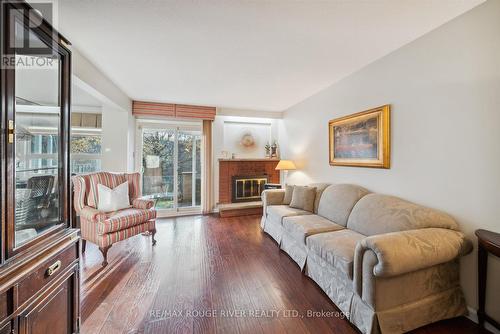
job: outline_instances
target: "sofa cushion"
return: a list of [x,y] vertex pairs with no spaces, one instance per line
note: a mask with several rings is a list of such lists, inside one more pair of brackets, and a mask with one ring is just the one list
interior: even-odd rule
[[317,255],[337,269],[345,273],[348,278],[352,280],[353,276],[353,266],[355,250],[357,243],[366,237],[364,235],[348,229],[345,229],[337,231],[317,234],[311,236],[306,239],[306,244],[309,250]]
[[283,226],[286,231],[290,234],[295,241],[305,244],[306,240],[306,237],[316,234],[326,232],[339,230],[344,229],[344,227],[334,223],[320,216],[316,215],[303,215],[299,216],[285,217],[283,220]]
[[319,203],[318,214],[340,225],[345,226],[347,225],[347,221],[352,210],[358,200],[369,193],[368,190],[358,186],[350,184],[338,184],[336,185],[331,185],[324,190]]
[[300,186],[295,186],[293,191],[292,198],[290,205],[290,207],[305,210],[313,213],[314,207],[314,202],[316,194],[316,188],[312,187]]
[[155,220],[150,220],[144,223],[132,226],[125,229],[120,230],[104,234],[103,235],[97,234],[96,228],[96,224],[92,223],[93,222],[83,220],[81,223],[81,230],[82,238],[95,244],[100,247],[104,247],[109,246],[115,243],[129,238],[133,236],[147,231],[151,231],[155,230]]
[[287,205],[288,205],[291,203],[294,187],[294,185],[287,185],[289,184],[285,185],[285,192],[282,204]]
[[454,219],[445,213],[409,202],[405,200],[392,196],[377,194],[369,194],[358,201],[353,209],[348,222],[348,228],[368,236],[373,235],[424,228],[443,228],[456,230],[458,227]]
[[273,205],[267,207],[267,213],[270,219],[272,219],[281,223],[284,216],[285,217],[303,215],[309,215],[313,213],[303,210],[289,207],[288,205]]
[[110,213],[106,213],[107,219],[102,222],[96,223],[97,229],[97,234],[101,235],[129,228],[129,227],[141,224],[156,218],[156,210],[151,210],[130,208]]
[[314,211],[313,211],[316,215],[318,212],[319,203],[322,195],[322,194],[327,187],[331,185],[332,184],[326,183],[313,183],[308,185],[310,186],[308,187],[315,187],[316,189],[316,194],[314,204]]

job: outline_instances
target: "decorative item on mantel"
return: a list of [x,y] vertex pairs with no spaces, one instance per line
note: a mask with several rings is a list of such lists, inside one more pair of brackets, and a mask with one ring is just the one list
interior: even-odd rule
[[296,167],[293,161],[289,160],[280,160],[278,164],[275,169],[278,170],[283,170],[284,172],[283,179],[283,183],[286,184],[286,180],[288,173],[289,170],[296,170]]
[[269,142],[267,142],[264,148],[265,148],[265,154],[266,158],[270,158],[271,156],[271,144],[270,146]]
[[278,146],[276,141],[273,141],[273,144],[271,146],[271,158],[277,158],[277,150]]

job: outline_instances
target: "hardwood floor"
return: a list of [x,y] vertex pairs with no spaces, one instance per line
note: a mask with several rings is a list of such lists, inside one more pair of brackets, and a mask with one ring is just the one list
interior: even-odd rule
[[[339,311],[314,282],[303,275],[293,261],[284,253],[280,251],[272,239],[260,231],[259,225],[260,217],[254,216],[231,218],[221,218],[210,216],[193,216],[157,220],[157,245],[152,247],[148,236],[140,235],[114,245],[108,252],[109,266],[101,268],[101,256],[96,246],[87,242],[87,252],[82,256],[82,333],[248,333],[358,333],[347,321],[334,316]],[[471,320],[460,318],[435,324],[413,331],[419,334],[442,333],[484,333]],[[331,312],[331,317],[307,317],[307,311]],[[278,317],[271,311],[280,311]],[[297,312],[305,317],[296,317]]]

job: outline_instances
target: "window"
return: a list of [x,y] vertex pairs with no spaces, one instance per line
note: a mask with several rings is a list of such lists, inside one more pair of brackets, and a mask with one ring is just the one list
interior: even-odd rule
[[[102,149],[101,116],[100,114],[85,114],[83,118],[81,113],[73,113],[71,144],[71,173],[82,174],[96,172],[101,170]],[[85,124],[81,123],[82,118],[86,120]],[[88,122],[89,119],[95,119],[95,122]]]

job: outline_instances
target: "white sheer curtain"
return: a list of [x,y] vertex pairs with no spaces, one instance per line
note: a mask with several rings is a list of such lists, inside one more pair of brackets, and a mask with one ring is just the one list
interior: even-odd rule
[[208,214],[212,212],[214,207],[213,198],[213,175],[212,171],[213,163],[212,154],[213,156],[212,147],[212,120],[203,120],[202,131],[203,162],[202,189],[202,193],[201,197],[202,201],[202,214]]

